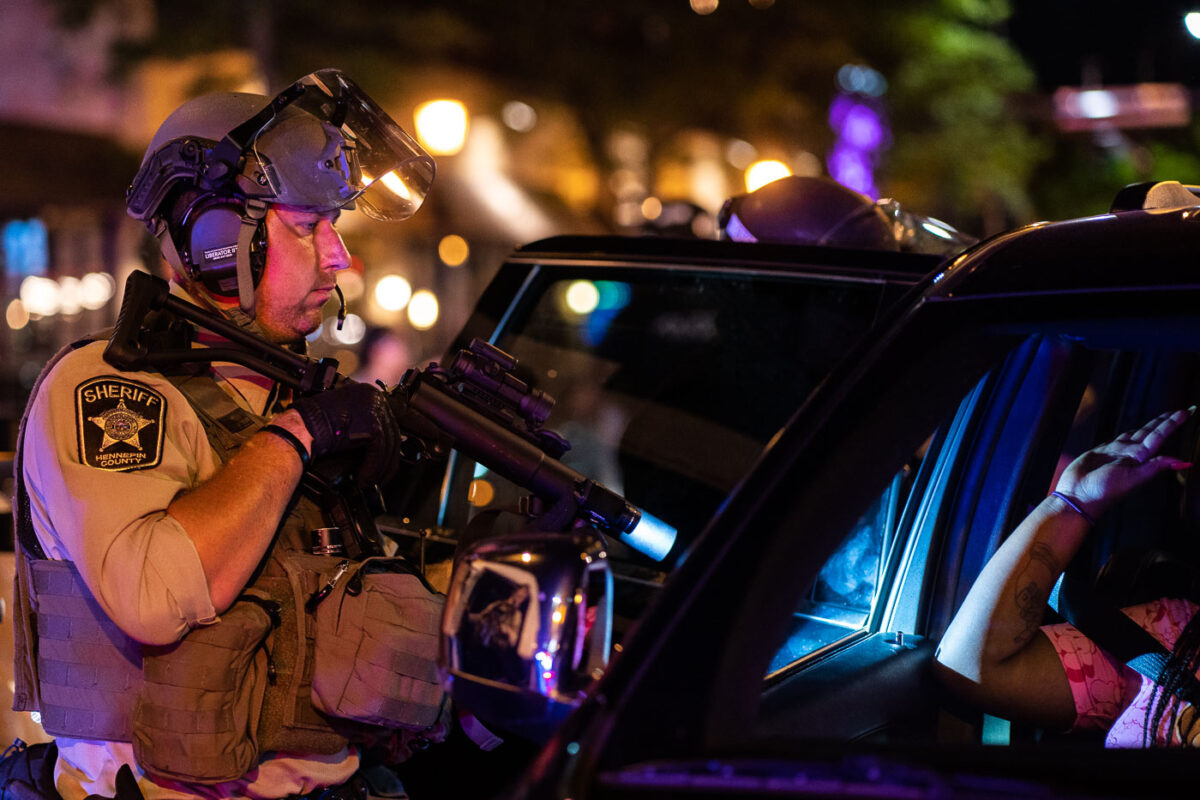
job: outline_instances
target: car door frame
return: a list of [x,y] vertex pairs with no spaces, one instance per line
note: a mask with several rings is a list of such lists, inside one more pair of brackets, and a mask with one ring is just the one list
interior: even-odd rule
[[[890,424],[907,418],[911,430],[931,430],[972,387],[989,358],[958,332],[971,325],[1047,319],[1172,315],[1194,319],[1200,292],[1194,283],[1142,288],[1132,295],[1081,291],[1071,298],[1031,296],[1024,300],[998,295],[964,303],[918,303],[903,312],[897,326],[885,329],[889,338],[867,344],[830,379],[828,389],[811,400],[710,527],[688,573],[675,579],[655,608],[637,648],[628,650],[601,682],[591,706],[562,730],[559,743],[574,742],[579,756],[561,766],[559,788],[580,797],[596,772],[635,762],[641,757],[697,757],[744,748],[757,716],[762,670],[770,656],[762,641],[779,641],[788,604],[783,578],[789,570],[794,586],[809,583],[843,533],[891,475],[865,459],[874,454],[891,468],[919,444],[918,437],[891,437]],[[967,557],[939,556],[944,575],[927,602],[941,602],[964,591]],[[1011,519],[1021,513],[1014,499],[1031,490],[1034,480],[1009,490],[1006,514],[991,512],[995,520]],[[793,538],[770,534],[785,528],[806,530],[807,559]],[[719,653],[704,656],[703,642],[722,641]],[[978,562],[989,548],[984,545],[970,561]],[[908,382],[904,392],[895,388],[896,380]],[[943,618],[955,603],[939,606]],[[949,375],[943,365],[957,365]]]

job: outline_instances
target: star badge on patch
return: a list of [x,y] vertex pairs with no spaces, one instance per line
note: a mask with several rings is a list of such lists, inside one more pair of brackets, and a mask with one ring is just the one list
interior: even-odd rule
[[145,384],[114,376],[104,376],[81,383],[76,389],[77,436],[81,462],[89,466],[109,471],[127,471],[152,467],[160,463],[163,437],[163,422],[166,404],[162,394]]

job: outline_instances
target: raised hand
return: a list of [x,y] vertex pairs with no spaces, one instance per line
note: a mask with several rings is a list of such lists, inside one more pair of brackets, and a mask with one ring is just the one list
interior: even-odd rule
[[1161,472],[1188,468],[1192,465],[1170,456],[1160,456],[1159,452],[1166,440],[1195,413],[1196,406],[1185,409],[1163,413],[1138,429],[1121,434],[1115,440],[1087,451],[1075,459],[1062,474],[1056,489],[1069,497],[1095,520],[1114,503]]

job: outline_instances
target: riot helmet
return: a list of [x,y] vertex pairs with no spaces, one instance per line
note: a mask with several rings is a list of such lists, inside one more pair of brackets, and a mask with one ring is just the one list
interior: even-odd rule
[[214,295],[237,297],[243,310],[253,316],[254,291],[265,262],[265,214],[269,204],[282,204],[320,213],[355,207],[376,220],[404,220],[420,207],[436,173],[433,159],[355,83],[337,69],[323,69],[301,78],[273,98],[255,94],[226,92],[205,95],[184,103],[161,124],[127,193],[127,213],[143,222],[161,242],[163,253],[178,273],[200,283]]

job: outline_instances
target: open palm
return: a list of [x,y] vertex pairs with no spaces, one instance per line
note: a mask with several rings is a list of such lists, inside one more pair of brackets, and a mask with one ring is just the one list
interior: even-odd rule
[[1170,456],[1160,456],[1159,451],[1170,435],[1188,420],[1195,411],[1194,407],[1161,414],[1138,429],[1121,434],[1115,440],[1087,451],[1075,459],[1064,472],[1056,489],[1074,499],[1092,518],[1097,518],[1114,503],[1161,472],[1186,468],[1191,465]]

